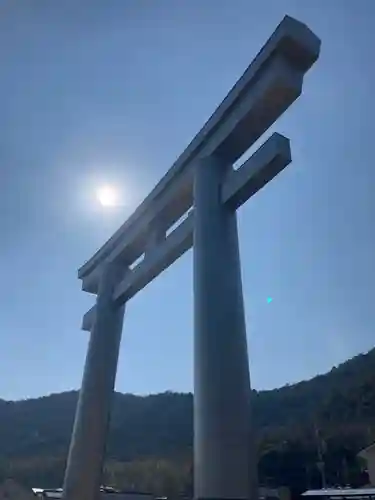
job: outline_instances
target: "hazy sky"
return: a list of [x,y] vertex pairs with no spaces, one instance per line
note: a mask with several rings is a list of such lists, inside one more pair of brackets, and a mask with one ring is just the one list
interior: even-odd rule
[[[11,400],[79,388],[88,339],[87,333],[80,331],[81,318],[94,299],[81,291],[76,271],[125,219],[176,159],[230,89],[286,13],[304,22],[323,40],[321,58],[306,77],[303,95],[273,128],[292,140],[293,163],[281,175],[246,204],[239,212],[242,261],[252,382],[255,388],[271,388],[311,377],[356,354],[371,349],[375,342],[375,237],[374,92],[375,2],[371,0],[230,0],[91,0],[12,0],[0,2],[0,161],[1,175],[0,222],[0,398]],[[141,394],[168,390],[192,390],[192,255],[191,251],[131,301],[126,314],[116,390]],[[95,189],[105,182],[121,189],[124,207],[103,211],[95,201]]]

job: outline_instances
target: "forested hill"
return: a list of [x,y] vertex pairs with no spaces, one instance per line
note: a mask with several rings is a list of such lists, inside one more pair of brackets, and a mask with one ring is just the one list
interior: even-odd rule
[[[358,356],[333,369],[328,373],[300,383],[269,391],[253,392],[255,418],[259,440],[260,474],[262,482],[281,485],[285,483],[298,490],[320,483],[316,466],[318,445],[324,451],[328,478],[333,483],[346,482],[359,483],[364,482],[354,455],[363,447],[375,439],[375,349],[366,354]],[[165,393],[143,397],[116,393],[107,452],[108,460],[108,481],[123,486],[135,485],[152,488],[163,493],[173,484],[173,488],[188,488],[192,445],[192,394]],[[60,486],[73,420],[78,392],[67,392],[37,399],[14,402],[0,401],[0,476],[12,475],[24,482],[40,486]],[[154,463],[158,463],[158,477],[165,475],[168,487],[163,483],[155,486]]]

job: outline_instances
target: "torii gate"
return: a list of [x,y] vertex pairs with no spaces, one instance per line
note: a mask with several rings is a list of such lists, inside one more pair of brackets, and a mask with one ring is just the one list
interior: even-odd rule
[[289,139],[275,133],[236,171],[232,166],[241,156],[301,94],[304,76],[320,55],[320,40],[307,26],[287,15],[211,117],[166,174],[131,216],[78,272],[83,290],[97,295],[96,305],[84,315],[82,328],[91,333],[64,481],[64,497],[68,500],[95,500],[99,492],[110,411],[116,373],[125,306],[131,298],[194,245],[194,464],[195,498],[202,500],[257,500],[256,460],[252,434],[250,399],[251,395],[236,213],[237,209],[291,162]]

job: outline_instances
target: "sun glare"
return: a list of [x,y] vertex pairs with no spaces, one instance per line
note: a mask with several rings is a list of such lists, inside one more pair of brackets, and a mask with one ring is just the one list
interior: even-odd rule
[[110,186],[103,186],[97,190],[97,198],[100,204],[104,207],[112,207],[118,205],[119,200],[118,199],[118,194],[114,188]]

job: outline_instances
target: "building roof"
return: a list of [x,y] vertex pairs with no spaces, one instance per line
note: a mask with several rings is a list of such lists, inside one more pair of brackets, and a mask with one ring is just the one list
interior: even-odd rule
[[362,450],[358,453],[358,457],[359,456],[363,458],[367,458],[367,455],[371,452],[375,452],[375,443],[372,443],[372,444]]
[[[120,490],[116,490],[110,487],[102,486],[100,489],[101,493],[105,493],[111,495],[130,495],[147,496],[151,496],[151,493],[136,491],[129,490],[129,491]],[[50,489],[32,488],[33,493],[36,495],[41,493],[45,496],[49,498],[60,499],[62,496],[63,490],[62,488]]]
[[326,488],[328,489],[314,490],[309,490],[302,494],[302,496],[307,497],[311,496],[312,497],[318,496],[325,497],[332,497],[351,498],[355,497],[358,498],[371,496],[375,496],[375,488],[361,488],[357,489],[349,488]]

